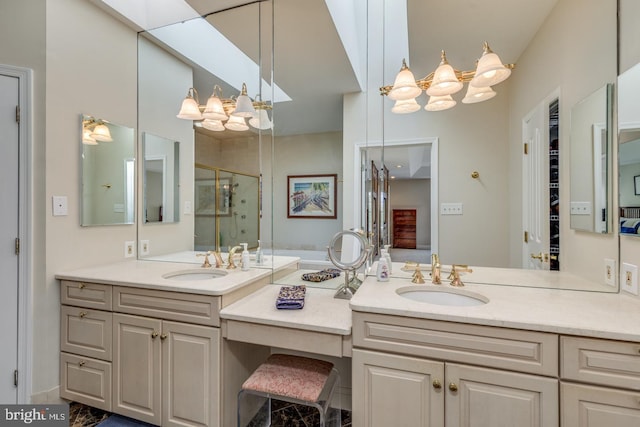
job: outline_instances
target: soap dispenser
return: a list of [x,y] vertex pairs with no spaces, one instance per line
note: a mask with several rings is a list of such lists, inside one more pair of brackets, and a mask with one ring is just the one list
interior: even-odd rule
[[384,245],[384,247],[383,252],[388,264],[389,274],[392,274],[393,270],[391,256],[389,251],[390,245],[386,244],[388,245]]
[[[382,282],[390,281],[389,280],[389,270],[388,263],[386,258],[382,253],[378,261],[376,276],[377,277],[377,281]],[[381,252],[383,251],[385,250],[381,250]]]
[[256,266],[257,265],[262,265],[263,263],[263,256],[260,244],[261,243],[259,239],[258,241],[258,246],[256,250],[255,257]]
[[247,249],[248,243],[241,243],[241,246],[243,246],[243,251],[241,257],[241,265],[242,263],[241,270],[244,271],[249,271],[250,259],[249,253]]

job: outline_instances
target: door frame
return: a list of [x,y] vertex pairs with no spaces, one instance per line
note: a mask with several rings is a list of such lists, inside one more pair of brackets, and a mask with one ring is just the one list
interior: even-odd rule
[[[438,165],[438,137],[426,137],[421,139],[401,140],[369,141],[365,143],[356,143],[354,146],[354,171],[361,171],[361,153],[368,148],[379,148],[395,146],[430,145],[431,149],[431,159],[430,182],[431,190],[430,194],[431,212],[431,219],[430,223],[431,231],[431,253],[438,253],[439,229],[439,212],[438,205],[439,201],[438,192],[438,178],[439,174]],[[362,197],[365,191],[360,175],[355,186],[355,192],[361,196],[353,198],[354,206],[354,224],[359,224],[363,214],[363,207],[361,203]]]
[[20,118],[19,129],[19,177],[18,200],[19,214],[18,237],[21,243],[21,249],[18,264],[18,364],[19,379],[17,389],[17,397],[18,403],[23,404],[29,403],[32,389],[32,307],[31,303],[32,293],[32,272],[33,246],[32,228],[33,216],[30,202],[34,193],[34,184],[32,175],[33,151],[33,73],[31,69],[0,64],[0,75],[18,78],[19,92]]

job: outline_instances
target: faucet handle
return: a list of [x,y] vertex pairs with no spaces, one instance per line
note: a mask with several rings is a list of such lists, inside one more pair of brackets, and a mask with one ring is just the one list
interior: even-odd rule
[[200,266],[203,268],[209,268],[213,265],[211,265],[208,257],[211,253],[212,252],[208,251],[204,253],[199,253],[195,255],[199,257],[200,257],[204,256],[205,258],[203,264]]
[[456,287],[460,287],[464,286],[464,285],[460,278],[460,272],[472,272],[473,270],[466,265],[459,265],[453,264],[451,268],[451,272],[447,279],[451,280],[450,285]]

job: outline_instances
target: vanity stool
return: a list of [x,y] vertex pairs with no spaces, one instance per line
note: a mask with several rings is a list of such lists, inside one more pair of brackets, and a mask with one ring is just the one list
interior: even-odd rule
[[319,414],[319,424],[313,425],[341,427],[341,408],[339,404],[331,405],[335,394],[338,390],[340,383],[340,377],[332,363],[305,357],[283,354],[273,354],[263,364],[258,367],[244,383],[238,395],[238,427],[255,426],[271,426],[272,399],[315,408]]

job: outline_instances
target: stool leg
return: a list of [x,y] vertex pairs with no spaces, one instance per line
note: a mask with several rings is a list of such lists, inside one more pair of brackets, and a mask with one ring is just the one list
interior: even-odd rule
[[271,425],[271,398],[263,395],[251,393],[252,392],[241,391],[238,395],[238,408],[237,413],[238,427],[267,427]]

